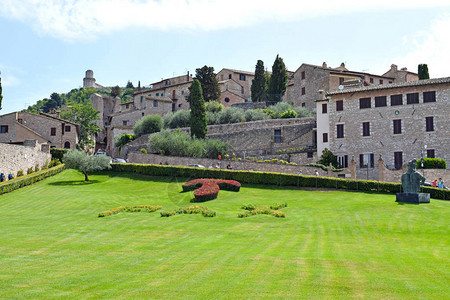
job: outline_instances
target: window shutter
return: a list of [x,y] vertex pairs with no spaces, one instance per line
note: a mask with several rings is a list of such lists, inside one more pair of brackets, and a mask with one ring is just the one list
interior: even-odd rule
[[358,155],[360,156],[360,168],[363,168],[364,166],[364,159],[363,154]]
[[344,167],[347,168],[348,166],[348,155],[345,155],[344,158]]
[[370,156],[370,160],[372,168],[374,168],[374,153],[371,153]]

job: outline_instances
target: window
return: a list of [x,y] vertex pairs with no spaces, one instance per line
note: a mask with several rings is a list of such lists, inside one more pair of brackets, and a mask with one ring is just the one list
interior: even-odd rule
[[363,153],[365,154],[360,154],[360,168],[374,168],[374,153]]
[[339,100],[337,101],[336,102],[336,111],[343,111],[343,100]]
[[156,93],[156,96],[159,96],[159,93]]
[[348,166],[348,155],[343,155],[341,156],[337,156],[338,164],[339,168],[347,168]]
[[435,158],[435,150],[433,149],[428,149],[427,152],[427,157],[430,158]]
[[398,152],[394,152],[394,168],[397,169],[401,169],[403,163],[402,152],[400,151]]
[[123,126],[127,126],[128,122],[129,121],[123,121]]
[[228,78],[231,79],[232,79],[232,74],[229,74]]
[[301,105],[302,107],[306,107],[306,103],[304,101]]
[[370,136],[370,122],[363,122],[363,136]]
[[389,81],[389,84],[392,84],[392,81]]
[[301,91],[301,95],[305,95],[306,94],[306,90],[305,87],[302,87]]
[[326,143],[328,142],[328,133],[323,133],[323,142]]
[[307,153],[307,158],[313,158],[313,156],[314,152],[310,151],[308,152]]
[[241,94],[244,94],[244,87],[241,87]]
[[375,107],[382,107],[387,106],[387,97],[385,96],[378,96],[380,97],[375,97]]
[[343,85],[344,82],[344,78],[340,77],[339,80],[339,85]]
[[325,103],[323,104],[322,105],[322,114],[326,114],[327,112],[327,104]]
[[64,148],[66,149],[70,149],[70,142],[66,141],[64,144]]
[[418,104],[419,102],[419,94],[417,93],[409,93],[411,94],[407,94],[407,104]]
[[398,120],[393,120],[393,134],[400,134],[402,133],[401,120],[402,119],[396,119]]
[[227,97],[223,100],[227,103],[231,102],[229,101],[231,100]]
[[158,107],[158,101],[154,100],[153,103],[153,107]]
[[274,131],[274,143],[281,143],[282,141],[281,130],[277,129],[275,130]]
[[51,136],[56,136],[56,128],[52,127],[54,128],[51,128]]
[[306,78],[305,73],[305,71],[302,71],[301,74],[301,79],[304,80]]
[[402,99],[402,94],[398,94],[400,95],[392,95],[390,96],[391,102],[391,106],[396,106],[401,105],[403,104]]
[[344,124],[338,124],[337,126],[336,124],[337,138],[344,138]]
[[23,119],[19,118],[18,121],[20,124],[23,124]]
[[163,95],[165,94],[161,93],[161,97],[165,96]]
[[371,106],[371,98],[361,98],[359,99],[360,105],[360,109],[370,108]]
[[383,80],[381,78],[379,81],[380,86],[381,85],[383,84]]
[[239,77],[239,78],[241,81],[245,81],[246,80],[246,76],[244,74],[240,74]]
[[144,116],[144,112],[142,112],[141,114],[142,118]]
[[431,102],[436,102],[436,95],[435,91],[430,91],[428,92],[424,92],[423,95],[423,101],[424,103]]
[[8,133],[8,125],[1,125],[0,128],[0,133]]
[[126,104],[126,109],[129,109],[129,104]]
[[143,100],[143,96],[140,96],[140,101],[142,104]]
[[425,118],[426,120],[426,130],[427,132],[432,131],[434,131],[434,117],[427,117]]
[[374,82],[373,78],[370,78],[369,82],[370,80],[370,83],[372,83]]
[[64,129],[66,133],[67,132],[71,132],[71,126],[70,125],[66,125]]

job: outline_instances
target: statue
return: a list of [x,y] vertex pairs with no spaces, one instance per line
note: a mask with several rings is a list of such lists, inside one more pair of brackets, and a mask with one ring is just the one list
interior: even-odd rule
[[402,175],[401,180],[403,191],[403,193],[396,193],[396,202],[419,203],[430,203],[430,193],[420,193],[420,187],[425,181],[425,177],[415,170],[416,160],[414,159],[408,163],[408,168],[407,172]]
[[416,164],[416,159],[412,160],[408,163],[408,168],[407,172],[402,175],[401,180],[404,194],[405,193],[419,193],[420,191],[420,186],[421,184],[422,186],[425,181],[425,177],[424,177],[418,172],[417,172],[415,168]]

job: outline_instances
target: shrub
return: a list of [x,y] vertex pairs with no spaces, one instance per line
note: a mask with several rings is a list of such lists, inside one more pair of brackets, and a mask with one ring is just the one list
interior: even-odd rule
[[266,108],[267,109],[262,109],[262,110],[265,114],[269,116],[270,119],[276,119],[278,115],[276,112],[270,109]]
[[210,102],[206,102],[205,105],[206,112],[218,113],[219,112],[224,110],[224,106],[221,102],[217,101],[208,101]]
[[262,120],[271,119],[271,117],[262,110],[260,109],[257,109],[253,110],[249,110],[245,111],[244,116],[245,114],[245,120],[246,122]]
[[208,158],[212,158],[214,159],[218,158],[219,155],[225,155],[228,151],[229,146],[228,143],[215,139],[206,139],[206,143],[204,147],[205,151],[204,156]]
[[241,209],[248,210],[253,210],[257,207],[254,204],[250,203],[246,204],[248,203],[244,203],[241,207]]
[[272,110],[273,111],[278,115],[285,111],[291,110],[293,109],[293,105],[290,103],[282,101],[283,102],[278,102],[277,104],[269,106],[268,109]]
[[287,203],[285,202],[283,203],[277,203],[270,206],[271,209],[273,210],[277,210],[287,207]]
[[69,149],[61,148],[51,148],[50,151],[50,155],[51,153],[52,160],[59,160],[61,163],[63,155],[69,151]]
[[[424,169],[446,169],[447,167],[446,161],[444,159],[432,158],[424,158]],[[422,168],[421,163],[421,159],[418,159],[416,163],[416,169],[420,169]]]
[[323,165],[328,166],[331,164],[334,168],[336,168],[338,167],[338,163],[337,156],[334,155],[329,149],[325,148],[322,152],[322,154],[320,160],[319,159],[318,163]]
[[243,110],[239,108],[235,107],[231,107],[219,112],[218,117],[219,123],[222,124],[236,123],[245,122],[245,114]]
[[206,111],[207,124],[210,125],[214,125],[219,123],[218,120],[218,113],[213,112],[209,111]]
[[161,217],[169,217],[178,214],[202,214],[202,216],[207,217],[212,217],[216,216],[216,212],[208,209],[208,207],[196,205],[195,206],[191,206],[180,208],[179,209],[166,212],[161,212]]
[[139,150],[141,151],[139,152],[146,154],[147,154],[147,150],[144,148],[143,148]]
[[23,170],[19,170],[17,173],[17,177],[19,177],[24,176],[24,171]]
[[297,114],[297,118],[299,118],[310,117],[311,115],[310,111],[305,107],[294,107],[293,109]]
[[33,173],[34,171],[32,167],[29,167],[27,170],[27,175],[29,175]]
[[168,114],[167,113],[164,117],[164,128],[169,128],[173,129],[178,128],[189,127],[190,125],[190,110],[178,110],[178,111]]
[[116,147],[117,147],[119,151],[120,153],[121,148],[126,144],[132,141],[136,138],[136,136],[132,134],[123,133],[115,138],[115,142],[114,142]]
[[287,110],[279,114],[279,118],[295,118],[297,117],[297,113],[294,110],[290,109],[288,110]]
[[154,212],[154,211],[162,209],[162,206],[141,205],[137,206],[122,206],[98,213],[98,217],[103,217],[108,216],[122,212]]
[[239,182],[232,180],[208,179],[196,179],[188,182],[182,185],[183,192],[194,190],[194,196],[195,198],[190,201],[193,202],[202,202],[210,200],[217,198],[220,189],[225,190],[234,191],[238,192],[241,186]]
[[143,135],[161,131],[162,127],[162,119],[160,115],[156,114],[152,115],[149,115],[145,116],[136,122],[136,123],[133,128],[134,133],[136,137],[142,136]]
[[36,164],[34,168],[34,172],[36,172],[40,171],[40,169],[39,164]]

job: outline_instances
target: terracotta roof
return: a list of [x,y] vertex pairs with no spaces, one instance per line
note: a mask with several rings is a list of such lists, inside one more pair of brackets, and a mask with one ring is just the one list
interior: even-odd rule
[[362,75],[366,75],[370,76],[387,78],[391,79],[395,79],[396,78],[392,77],[381,75],[377,75],[369,73],[363,72],[354,71],[346,70],[348,71],[343,70],[339,70],[335,68],[328,68],[330,67],[325,68],[321,66],[304,63],[302,63],[302,64],[297,70],[303,65],[321,69],[326,70],[332,73],[337,74],[343,74],[359,76]]
[[255,75],[254,72],[245,71],[241,70],[232,69],[228,68],[222,68],[224,69],[220,70],[217,74],[224,70],[233,71],[231,72],[242,74],[254,76]]
[[450,84],[450,77],[445,77],[443,78],[437,78],[433,79],[421,80],[406,82],[397,83],[380,85],[370,86],[358,88],[354,88],[340,91],[336,91],[328,92],[327,95],[335,95],[351,93],[370,91],[379,90],[390,89],[402,87],[413,87],[430,85],[439,84]]

